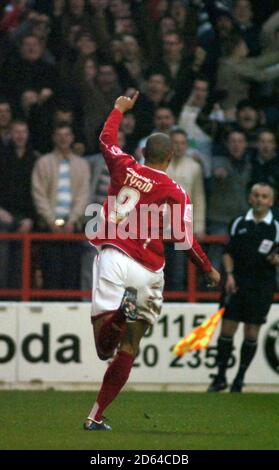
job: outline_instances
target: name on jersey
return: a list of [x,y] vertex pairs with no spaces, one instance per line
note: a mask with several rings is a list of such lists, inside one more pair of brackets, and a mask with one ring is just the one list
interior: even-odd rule
[[140,175],[132,169],[131,168],[127,168],[127,172],[124,184],[135,188],[146,193],[150,192],[153,187],[153,182],[149,179],[141,175]]

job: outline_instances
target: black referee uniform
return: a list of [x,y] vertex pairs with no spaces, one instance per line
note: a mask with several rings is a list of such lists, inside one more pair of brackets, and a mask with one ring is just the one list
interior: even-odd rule
[[267,260],[267,256],[279,245],[279,223],[274,219],[271,211],[268,212],[264,219],[257,223],[254,222],[252,209],[250,209],[245,216],[241,216],[234,220],[230,227],[230,240],[226,248],[225,253],[229,254],[233,259],[234,263],[234,275],[238,289],[236,293],[232,294],[229,302],[226,307],[224,318],[240,322],[251,324],[260,324],[264,323],[272,302],[273,294],[276,284],[276,268]]
[[[225,304],[225,311],[223,320],[231,320],[237,323],[242,322],[250,326],[246,328],[259,328],[265,321],[273,299],[273,294],[276,284],[276,268],[267,258],[277,247],[279,243],[279,224],[274,218],[271,210],[258,222],[254,221],[252,208],[246,214],[235,219],[230,226],[230,240],[224,252],[233,260],[233,274],[237,290],[229,296],[229,301],[225,302],[226,294],[225,289],[222,295],[221,304]],[[213,381],[207,390],[210,392],[217,392],[227,388],[226,371],[233,346],[233,332],[232,336],[225,335],[221,332],[218,339],[217,348],[217,359],[218,373],[213,377]],[[244,376],[256,352],[257,346],[257,338],[246,336],[243,341],[241,348],[239,369],[231,387],[231,392],[242,392]]]

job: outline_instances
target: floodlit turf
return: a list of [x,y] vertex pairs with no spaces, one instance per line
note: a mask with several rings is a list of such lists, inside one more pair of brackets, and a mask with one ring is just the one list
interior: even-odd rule
[[196,449],[279,449],[279,421],[278,417],[279,401],[279,394],[225,394],[150,392],[123,392],[106,412],[109,422],[113,427],[113,432],[90,432],[82,430],[82,423],[97,393],[44,391],[33,392],[25,391],[0,391],[0,449],[88,449],[92,450],[97,449],[129,449],[133,450],[144,449],[158,450],[169,449],[191,450]]

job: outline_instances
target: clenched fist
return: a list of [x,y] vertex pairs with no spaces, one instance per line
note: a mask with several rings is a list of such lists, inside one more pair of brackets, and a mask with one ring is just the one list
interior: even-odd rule
[[137,90],[132,98],[131,98],[124,96],[119,96],[115,102],[115,103],[114,107],[123,113],[133,108],[136,101],[139,95],[139,93]]

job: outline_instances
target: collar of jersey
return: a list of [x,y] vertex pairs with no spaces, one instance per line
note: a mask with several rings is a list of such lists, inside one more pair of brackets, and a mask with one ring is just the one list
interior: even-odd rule
[[[273,216],[271,211],[269,210],[265,217],[259,221],[262,222],[263,222],[269,225],[270,225],[273,219]],[[248,221],[254,221],[253,211],[251,208],[247,213],[245,217],[245,220]]]
[[166,172],[159,170],[153,168],[143,164],[141,165],[153,171],[164,174],[165,176],[166,174]]

